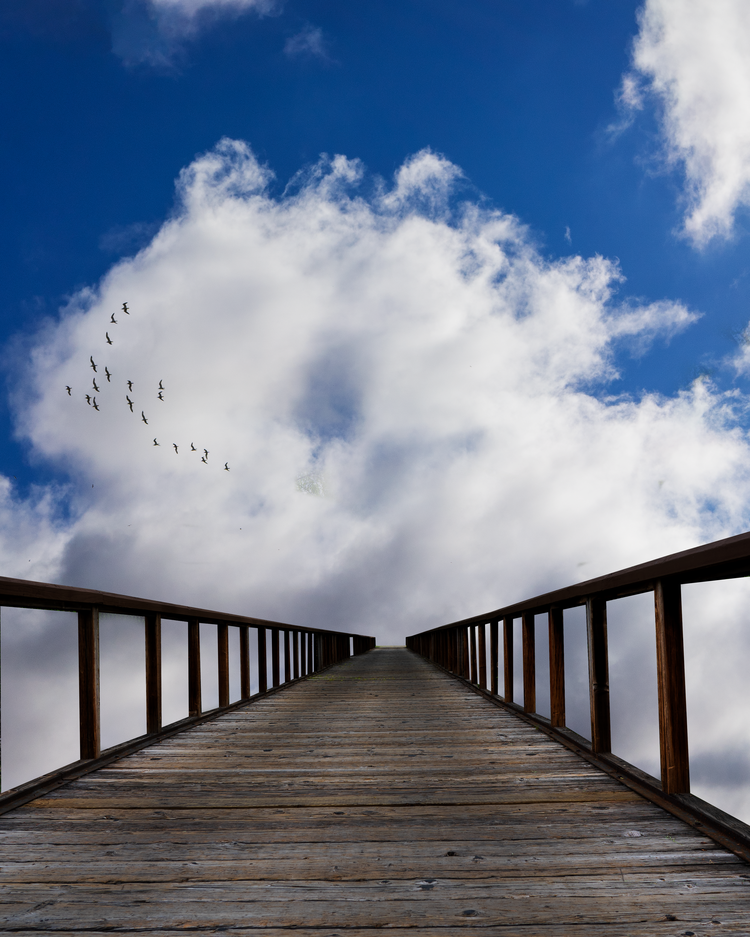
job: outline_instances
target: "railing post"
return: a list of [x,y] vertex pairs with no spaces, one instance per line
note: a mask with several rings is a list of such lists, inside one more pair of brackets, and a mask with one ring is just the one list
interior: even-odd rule
[[279,631],[275,627],[271,632],[272,668],[272,686],[277,688],[280,684],[280,652]]
[[99,612],[97,608],[78,612],[79,697],[80,758],[83,760],[97,758],[100,754],[100,719]]
[[549,640],[550,711],[551,726],[556,727],[564,727],[566,718],[565,707],[564,639],[563,620],[563,609],[558,607],[551,607],[548,614]]
[[146,680],[146,729],[148,734],[158,733],[162,727],[162,677],[161,654],[161,614],[149,612],[145,616],[145,658]]
[[300,648],[300,670],[301,676],[305,676],[308,672],[307,667],[307,634],[303,632],[301,635]]
[[300,642],[300,632],[295,630],[293,633],[293,678],[298,679],[300,675],[299,646]]
[[503,620],[504,663],[504,698],[506,702],[513,702],[514,696],[514,636],[513,625],[514,619],[506,616]]
[[606,601],[597,595],[588,598],[586,602],[591,723],[591,743],[593,752],[607,753],[611,751],[610,707],[609,694]]
[[469,678],[470,682],[476,684],[477,682],[477,643],[476,626],[472,625],[469,628],[470,647],[469,664]]
[[291,639],[290,631],[287,629],[284,630],[284,683],[288,682],[292,679],[291,642],[290,637]]
[[490,690],[493,695],[498,695],[499,659],[498,634],[498,620],[496,619],[490,622]]
[[522,620],[523,681],[524,705],[524,710],[532,713],[536,711],[536,681],[535,658],[535,619],[532,613],[523,613]]
[[217,626],[218,687],[219,703],[219,707],[229,706],[229,659],[228,636],[228,625],[220,622]]
[[460,649],[462,657],[462,671],[460,675],[469,680],[470,676],[469,645],[469,629],[467,625],[460,628]]
[[481,688],[486,689],[487,685],[487,681],[486,677],[487,673],[486,644],[486,623],[483,623],[478,626],[478,683]]
[[249,636],[249,626],[241,626],[239,635],[240,653],[240,693],[241,699],[248,699],[251,694],[250,667]]
[[665,793],[690,793],[686,696],[683,633],[680,583],[668,580],[658,580],[655,584],[655,611],[661,772],[662,787]]
[[257,632],[258,666],[259,692],[263,693],[267,692],[267,661],[266,630],[264,627],[258,627]]
[[188,620],[188,684],[189,716],[199,716],[202,711],[201,678],[200,645],[200,624],[198,619],[193,618]]
[[313,632],[308,632],[307,637],[307,649],[308,669],[308,673],[314,672],[315,666],[314,649],[313,645],[314,643],[314,637]]

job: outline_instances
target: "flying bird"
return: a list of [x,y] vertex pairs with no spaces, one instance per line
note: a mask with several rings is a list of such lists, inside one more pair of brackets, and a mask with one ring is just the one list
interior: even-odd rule
[[108,334],[108,332],[105,332],[107,344],[112,345],[113,343],[110,338]]
[[160,380],[159,383],[159,390],[163,391],[164,389],[162,380]]
[[97,372],[97,367],[94,361],[92,356],[90,356],[90,360],[91,366],[95,373]]
[[132,392],[133,386],[133,382],[129,380],[127,381],[128,387],[130,392]]
[[96,383],[95,379],[93,379],[93,388],[97,393],[100,390],[97,384]]
[[141,414],[142,420],[146,425],[148,425],[148,421],[145,417],[143,410]]
[[111,380],[111,372],[109,372],[107,367],[105,365],[105,373],[107,381],[110,382]]
[[159,391],[158,395],[158,399],[162,401],[164,401],[164,399],[162,391]]
[[197,451],[197,450],[193,443],[191,441],[191,451]]
[[69,396],[73,395],[71,393],[72,389],[70,386],[66,385],[66,389]]
[[205,457],[202,457],[201,460],[203,463],[207,464],[207,461]]
[[116,320],[113,312],[111,315],[111,323],[116,324],[117,324],[117,320]]
[[93,400],[93,406],[95,410],[99,411],[100,408],[98,406],[96,401],[96,397],[94,397]]
[[207,449],[202,450],[204,451],[205,459],[207,460],[209,453]]
[[225,462],[224,470],[229,471],[230,471],[228,464],[228,463]]
[[129,315],[128,307],[128,303],[126,302],[124,302],[122,306],[124,313]]
[[133,409],[133,403],[130,399],[128,395],[126,395],[126,400],[129,406],[131,413],[134,412]]
[[86,404],[91,405],[91,396],[87,394],[85,395],[87,402],[88,403]]
[[177,455],[178,453],[178,448],[177,444],[173,444],[173,447],[176,453]]
[[159,446],[158,442],[157,441],[155,437],[153,440],[154,447],[155,446]]

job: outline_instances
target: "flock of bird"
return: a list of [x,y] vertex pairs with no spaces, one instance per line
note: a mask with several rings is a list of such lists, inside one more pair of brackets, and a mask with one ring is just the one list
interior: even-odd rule
[[[94,373],[92,390],[94,394],[86,393],[85,397],[87,404],[95,410],[100,411],[95,394],[102,391],[97,383],[96,376],[99,372],[99,367],[94,360],[93,355],[90,355],[90,366]],[[128,393],[124,396],[131,413],[135,413],[134,408],[134,402],[129,396],[133,391],[134,382],[127,379]],[[160,402],[165,400],[164,395],[165,388],[162,380],[159,380],[157,398]],[[106,365],[103,370],[107,383],[111,382],[113,376]],[[205,447],[200,461],[208,465],[209,452]],[[122,309],[124,314],[129,315],[128,302],[123,302]],[[143,410],[141,410],[141,421],[148,426],[148,420]],[[105,331],[105,338],[108,345],[114,344],[107,331]],[[117,325],[118,321],[112,312],[109,324]],[[68,396],[72,397],[73,388],[69,385],[65,385]],[[201,452],[191,441],[190,446],[190,452]],[[179,455],[179,446],[175,443],[171,443],[175,453]],[[226,461],[223,468],[227,473],[230,469]],[[160,446],[159,442],[154,437],[153,446]]]

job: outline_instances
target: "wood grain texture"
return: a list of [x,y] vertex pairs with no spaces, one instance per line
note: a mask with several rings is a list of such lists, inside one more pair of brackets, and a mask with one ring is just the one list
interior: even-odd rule
[[456,937],[479,929],[487,935],[558,937],[572,933],[612,936],[750,934],[750,867],[686,824],[659,809],[529,725],[404,649],[380,649],[347,661],[289,689],[157,743],[0,817],[0,933],[29,935],[172,934],[186,933],[314,937],[375,937],[386,929],[427,937]]

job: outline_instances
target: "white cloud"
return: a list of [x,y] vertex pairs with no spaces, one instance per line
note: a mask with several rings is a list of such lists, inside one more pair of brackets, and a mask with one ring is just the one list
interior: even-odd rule
[[[692,315],[678,303],[636,304],[617,300],[623,277],[616,265],[602,257],[546,260],[515,217],[450,197],[462,173],[443,158],[426,150],[404,163],[392,184],[368,184],[361,164],[340,156],[319,162],[279,199],[268,193],[271,175],[242,143],[226,140],[180,174],[181,208],[141,253],[114,266],[98,288],[82,292],[38,340],[17,398],[17,423],[35,458],[46,460],[72,478],[71,521],[52,523],[29,506],[29,529],[38,532],[38,577],[294,622],[377,634],[381,642],[399,642],[404,634],[742,530],[750,517],[750,451],[733,413],[744,401],[701,382],[672,398],[606,398],[616,342],[648,342],[688,325]],[[18,505],[6,507],[5,531],[17,524]],[[95,392],[100,412],[87,405],[83,394]],[[737,630],[738,654],[748,643]]]
[[743,0],[647,0],[639,14],[640,30],[633,47],[633,73],[625,76],[621,93],[621,103],[632,109],[642,108],[644,91],[650,91],[659,100],[661,125],[668,161],[684,168],[686,186],[684,232],[699,248],[715,237],[730,237],[737,210],[750,204],[750,6]]
[[286,40],[284,47],[285,54],[291,58],[317,58],[330,62],[327,47],[327,43],[321,28],[308,25],[297,33]]
[[234,16],[250,11],[262,16],[274,13],[278,6],[277,0],[124,0],[122,8],[111,17],[113,51],[127,65],[145,65],[171,69],[182,51],[185,41],[195,36],[201,29],[219,17]]

